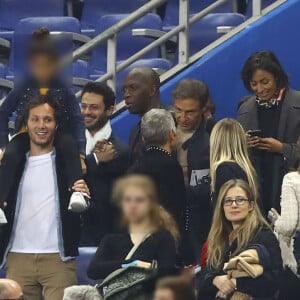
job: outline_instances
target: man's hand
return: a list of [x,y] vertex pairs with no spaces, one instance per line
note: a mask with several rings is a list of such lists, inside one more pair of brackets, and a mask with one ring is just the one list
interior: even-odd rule
[[260,138],[260,140],[257,148],[261,150],[276,153],[283,153],[283,143],[274,138]]
[[82,178],[81,180],[77,180],[74,184],[72,188],[73,191],[85,193],[89,195],[90,195],[90,192],[88,187],[86,183]]
[[111,161],[117,157],[117,153],[113,144],[106,142],[98,142],[95,147],[94,152],[96,155],[99,162],[107,162]]
[[221,275],[223,276],[216,276],[213,281],[213,285],[215,285],[219,291],[217,295],[222,298],[224,298],[226,299],[231,293],[235,291],[236,287],[236,283],[232,280],[226,275]]

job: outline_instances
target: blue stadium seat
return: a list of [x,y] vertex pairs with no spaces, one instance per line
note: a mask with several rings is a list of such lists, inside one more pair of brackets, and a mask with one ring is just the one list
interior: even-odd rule
[[12,37],[12,33],[20,20],[25,18],[32,17],[38,17],[46,16],[44,17],[57,16],[64,16],[64,1],[60,0],[0,0],[0,36],[6,38],[10,39]]
[[[177,0],[168,0],[165,15],[163,22],[163,28],[166,32],[170,30],[174,27],[178,25],[179,7],[179,1]],[[191,15],[199,12],[215,2],[215,0],[190,0],[190,13]],[[226,13],[233,12],[233,5],[229,2],[227,2],[219,7],[214,11],[212,12],[217,13]]]
[[76,261],[77,265],[77,270],[78,284],[80,285],[89,284],[93,285],[99,283],[98,281],[92,280],[87,277],[87,269],[89,264],[91,260],[95,254],[97,249],[96,247],[82,247],[80,248],[79,249],[79,256],[78,256]]
[[[11,51],[9,59],[8,68],[8,78],[11,79],[17,66],[14,65],[18,63],[22,65],[23,54],[19,53],[20,49],[26,49],[26,40],[28,43],[28,39],[31,33],[36,29],[40,27],[47,27],[50,31],[67,32],[71,32],[77,35],[75,38],[70,36],[70,40],[73,38],[82,42],[88,41],[86,40],[90,39],[81,35],[81,25],[77,18],[70,17],[36,17],[30,18],[22,19],[17,25],[14,32]],[[15,61],[17,57],[18,61],[16,63]],[[72,43],[72,40],[69,41]],[[72,47],[72,45],[69,46]]]
[[83,29],[83,33],[93,36],[95,34],[95,30],[97,22],[102,16],[112,14],[127,14],[131,13],[149,1],[147,0],[132,0],[128,1],[120,0],[113,0],[113,2],[110,0],[85,0],[83,6],[81,21]]
[[[152,38],[140,36],[132,36],[132,29],[143,28],[161,30],[162,26],[162,22],[159,16],[151,13],[146,15],[134,23],[130,25],[120,32],[118,33],[117,44],[117,61],[125,60],[152,42],[153,40]],[[89,74],[101,74],[106,73],[107,61],[106,59],[107,55],[107,47],[106,43],[103,43],[93,49],[89,66]],[[128,15],[121,14],[119,15],[108,15],[101,17],[97,23],[96,32],[98,34],[102,32],[127,16]],[[157,48],[145,54],[143,58],[160,58],[160,48]]]
[[[247,18],[248,18],[252,17],[253,11],[253,0],[248,0],[246,14],[245,14]],[[277,0],[262,0],[262,9],[263,9],[275,2]]]
[[190,53],[194,54],[211,43],[223,35],[217,32],[218,26],[226,26],[233,27],[237,26],[245,21],[245,16],[237,13],[218,13],[214,14],[208,14],[207,16],[195,23],[190,27]]

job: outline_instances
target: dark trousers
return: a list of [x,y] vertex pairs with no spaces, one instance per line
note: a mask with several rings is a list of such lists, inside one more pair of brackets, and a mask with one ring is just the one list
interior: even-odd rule
[[[16,170],[22,161],[24,156],[30,149],[30,142],[28,133],[22,133],[15,136],[10,142],[7,147],[1,162],[0,171],[0,207],[3,207],[3,202],[7,200],[10,191],[15,180]],[[56,149],[56,153],[62,158],[61,160],[63,165],[61,167],[64,171],[66,175],[68,186],[71,188],[75,182],[83,177],[79,152],[77,144],[72,135],[66,132],[58,131],[54,143]]]

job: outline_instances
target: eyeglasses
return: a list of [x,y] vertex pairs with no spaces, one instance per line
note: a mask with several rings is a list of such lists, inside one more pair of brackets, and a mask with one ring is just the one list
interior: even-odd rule
[[223,202],[223,205],[226,206],[232,206],[234,202],[237,206],[241,206],[243,205],[247,202],[248,202],[250,201],[246,198],[240,197],[236,197],[235,199],[231,198],[225,198]]

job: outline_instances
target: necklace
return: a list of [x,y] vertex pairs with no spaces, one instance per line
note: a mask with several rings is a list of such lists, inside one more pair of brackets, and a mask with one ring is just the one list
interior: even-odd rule
[[166,150],[156,146],[151,146],[147,148],[146,151],[150,151],[153,150],[162,152],[166,154],[171,157],[172,157],[172,154],[170,153]]

